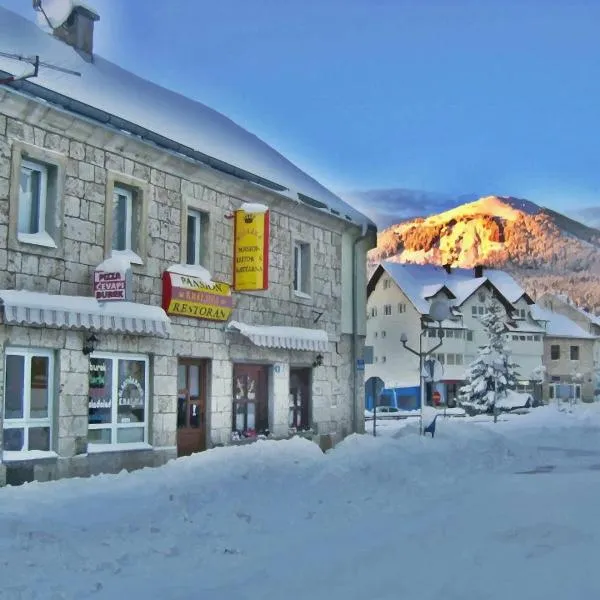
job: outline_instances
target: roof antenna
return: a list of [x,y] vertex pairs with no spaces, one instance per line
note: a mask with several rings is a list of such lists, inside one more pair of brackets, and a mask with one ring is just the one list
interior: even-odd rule
[[10,75],[5,78],[0,78],[0,85],[13,83],[13,82],[37,77],[39,72],[39,67],[43,67],[64,73],[76,76],[81,76],[80,72],[65,68],[41,61],[39,55],[28,57],[17,54],[9,53],[0,51],[0,57],[2,57],[31,64],[33,67],[33,71],[18,76]]

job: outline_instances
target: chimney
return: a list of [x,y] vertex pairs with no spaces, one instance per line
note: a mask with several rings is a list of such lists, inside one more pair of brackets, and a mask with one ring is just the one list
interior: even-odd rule
[[53,30],[53,35],[74,48],[90,63],[93,59],[93,45],[94,23],[100,19],[99,15],[91,9],[81,5],[75,0],[73,9],[64,23]]
[[474,276],[475,278],[479,278],[483,277],[483,272],[484,270],[482,265],[476,265],[474,268]]
[[449,263],[447,263],[443,265],[443,267],[446,272],[446,273],[451,274],[451,264]]

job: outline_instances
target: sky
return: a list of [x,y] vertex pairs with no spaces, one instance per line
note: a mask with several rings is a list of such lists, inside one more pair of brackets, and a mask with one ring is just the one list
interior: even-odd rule
[[[265,0],[169,0],[87,0],[102,16],[96,27],[95,50],[99,54],[140,75],[203,102],[252,131],[335,192],[397,187],[457,194],[496,194],[523,197],[557,209],[600,205],[600,167],[598,163],[600,132],[600,45],[598,39],[600,0]],[[34,20],[31,0],[0,0],[0,4]]]

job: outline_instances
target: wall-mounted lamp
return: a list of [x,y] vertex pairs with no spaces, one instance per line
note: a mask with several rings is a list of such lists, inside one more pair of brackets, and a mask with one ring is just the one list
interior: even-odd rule
[[93,333],[88,336],[83,345],[82,351],[84,355],[88,356],[95,351],[97,344],[99,340],[96,335]]
[[323,355],[318,353],[314,360],[312,365],[314,369],[315,368],[323,365]]

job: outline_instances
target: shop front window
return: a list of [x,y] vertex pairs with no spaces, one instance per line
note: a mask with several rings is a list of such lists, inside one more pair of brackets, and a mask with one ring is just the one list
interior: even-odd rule
[[88,414],[89,423],[88,444],[115,445],[147,442],[148,400],[148,357],[140,356],[101,354],[94,354],[89,360],[89,391]]
[[8,452],[37,451],[51,451],[51,411],[52,407],[54,362],[52,353],[47,351],[7,349],[5,359],[4,409],[3,436],[3,451]]
[[234,372],[234,391],[232,417],[233,439],[252,438],[263,435],[269,435],[268,416],[268,407],[267,374],[266,367],[250,365],[235,365]]

